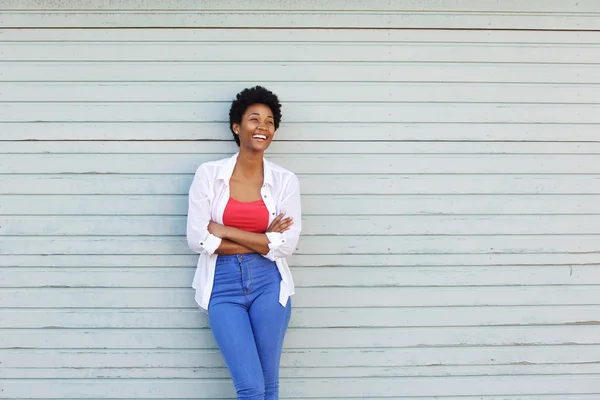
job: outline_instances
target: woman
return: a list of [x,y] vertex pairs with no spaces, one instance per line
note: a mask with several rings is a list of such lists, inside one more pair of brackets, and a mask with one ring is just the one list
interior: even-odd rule
[[284,337],[290,319],[291,305],[289,298],[295,292],[292,276],[285,258],[291,255],[298,241],[301,229],[301,215],[299,182],[294,174],[264,159],[263,153],[270,145],[281,119],[281,106],[276,95],[261,86],[242,90],[232,104],[230,111],[230,128],[240,151],[231,158],[205,163],[198,168],[190,189],[187,228],[187,238],[190,248],[200,255],[192,286],[197,290],[195,298],[201,309],[208,311],[212,331],[231,374],[238,394],[238,399],[257,400],[278,400],[279,364]]

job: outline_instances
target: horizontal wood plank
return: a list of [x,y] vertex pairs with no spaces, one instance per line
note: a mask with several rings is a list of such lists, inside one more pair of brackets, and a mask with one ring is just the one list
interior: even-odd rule
[[600,45],[570,45],[566,46],[531,44],[498,45],[491,43],[482,44],[464,43],[459,44],[443,43],[429,43],[425,45],[412,43],[380,43],[358,44],[350,42],[323,42],[319,43],[303,42],[274,43],[236,42],[156,42],[156,44],[124,42],[119,43],[83,42],[7,43],[3,45],[3,61],[48,62],[113,61],[124,62],[134,61],[191,62],[360,62],[365,60],[382,63],[391,62],[445,62],[534,63],[554,63],[595,64],[600,63]]
[[[515,346],[529,345],[598,344],[599,338],[600,326],[530,326],[526,327],[478,327],[414,328],[315,328],[311,329],[293,328],[289,329],[285,343],[288,349],[367,347],[374,348],[391,347],[470,346],[510,345]],[[212,333],[207,329],[168,329],[164,330],[108,329],[89,330],[81,329],[48,329],[40,339],[39,330],[12,329],[4,331],[0,338],[0,346],[8,348],[42,348],[129,349],[196,349],[217,348]]]
[[[285,168],[299,174],[386,174],[391,173],[414,174],[449,174],[470,173],[509,174],[587,173],[600,174],[600,155],[596,154],[564,155],[560,154],[498,154],[490,155],[468,154],[389,154],[385,155],[369,154],[315,154],[311,155],[293,154],[272,154],[268,159]],[[232,156],[229,154],[142,154],[134,156],[127,154],[0,154],[0,172],[6,174],[57,173],[88,173],[103,174],[134,173],[138,174],[193,173],[202,163]]]
[[[458,215],[512,215],[537,214],[558,215],[573,214],[580,215],[600,213],[600,195],[441,195],[302,195],[303,215]],[[0,215],[118,215],[122,216],[147,215],[187,215],[188,200],[186,195],[78,195],[74,196],[66,195],[0,195]]]
[[[340,260],[340,266],[303,267],[293,264],[293,272],[297,287],[363,287],[456,286],[506,286],[543,285],[600,285],[600,273],[597,265],[497,266],[411,266],[399,265],[391,267],[373,266],[342,266],[344,260]],[[176,267],[172,263],[156,268],[129,266],[126,260],[121,267],[89,265],[89,256],[76,267],[41,266],[35,267],[9,267],[3,266],[0,270],[0,288],[66,287],[127,288],[188,288],[196,268],[191,259],[187,267]]]
[[201,12],[197,10],[150,10],[142,11],[146,6],[137,9],[107,12],[103,10],[84,10],[78,11],[56,10],[43,10],[33,11],[17,10],[4,12],[0,23],[7,28],[172,28],[180,27],[191,28],[254,28],[258,26],[265,28],[304,28],[321,29],[344,28],[367,29],[502,29],[569,30],[596,30],[599,23],[599,11],[593,8],[594,12],[581,12],[545,13],[533,12],[516,14],[512,12],[501,12],[445,11],[413,10],[401,11],[394,9],[381,10],[368,12],[311,10],[291,13],[279,10],[267,11],[255,11],[250,8],[243,11],[215,10]]
[[[352,267],[441,267],[472,266],[501,267],[505,266],[520,267],[534,267],[563,266],[569,268],[592,266],[600,265],[600,253],[556,253],[503,254],[499,253],[481,254],[366,254],[303,255],[295,254],[290,257],[290,263],[295,267],[321,268]],[[18,255],[0,255],[0,266],[13,268],[22,267],[43,267],[70,268],[93,267],[98,269],[105,268],[146,268],[157,267],[188,268],[197,266],[198,256],[194,254],[176,255],[144,255],[138,254],[122,255],[106,254],[86,255],[84,259],[78,254],[70,254],[42,255],[38,254]]]
[[[92,28],[80,29],[38,29],[32,28],[20,30],[7,29],[0,31],[0,42],[72,42],[76,37],[76,42],[178,42],[217,42],[221,43],[236,42],[253,42],[284,43],[293,42],[392,43],[403,42],[419,44],[440,43],[456,44],[475,43],[504,44],[555,44],[578,45],[600,43],[600,31],[570,31],[502,30],[481,30],[475,35],[469,30],[421,29],[379,29],[367,30],[361,29],[349,30],[327,29],[263,29],[259,28],[217,29],[187,29],[183,27],[154,29],[150,28],[128,29],[96,29]],[[574,4],[558,2],[552,3],[553,11],[566,4],[568,9]],[[472,11],[482,3],[465,0]],[[510,0],[514,6],[528,5],[532,2],[523,3],[518,0]],[[305,7],[306,3],[298,0],[295,7]],[[548,5],[548,0],[539,0],[541,5]],[[204,6],[209,7],[215,4],[209,1]],[[60,7],[62,3],[54,3],[53,8]],[[375,2],[371,2],[368,7],[376,7]],[[508,5],[507,1],[493,4]],[[587,0],[596,7],[595,0]],[[17,6],[23,4],[18,0],[10,0],[17,2]],[[418,4],[422,8],[428,4]],[[111,3],[116,6],[123,3]],[[450,0],[452,5],[457,0]],[[577,2],[578,7],[583,3]]]
[[[323,394],[341,395],[348,398],[415,396],[464,395],[498,395],[517,392],[535,395],[542,393],[584,394],[600,390],[599,375],[591,375],[557,376],[436,377],[378,378],[361,378],[314,379],[306,380],[283,379],[281,383],[281,395],[286,396],[301,394],[304,398]],[[229,396],[235,395],[229,379],[205,379],[200,386],[194,380],[178,379],[169,379],[158,381],[151,386],[144,380],[129,380],[125,386],[121,379],[75,380],[58,379],[54,380],[31,379],[25,387],[22,381],[9,379],[3,382],[4,395],[12,397],[25,396],[36,399],[46,398],[47,393],[62,393],[65,398],[80,398],[83,393],[103,398],[126,397],[159,398],[172,396],[183,399],[212,399],[225,393]]]
[[[299,379],[324,378],[383,378],[459,376],[495,376],[518,375],[522,376],[539,375],[565,375],[596,374],[600,373],[600,366],[593,364],[555,364],[553,365],[463,366],[428,366],[406,367],[350,367],[346,366],[333,368],[310,367],[306,368],[293,367],[289,368],[284,367],[280,369],[280,377],[284,379],[291,378]],[[226,367],[223,365],[215,368],[158,368],[154,367],[142,368],[97,368],[93,367],[73,368],[40,368],[32,367],[8,369],[4,368],[0,369],[0,379],[18,379],[25,375],[30,379],[168,379],[229,379],[230,374]]]
[[434,3],[421,5],[407,0],[400,0],[393,3],[383,0],[373,0],[367,5],[359,0],[328,0],[292,1],[284,3],[274,0],[250,1],[243,5],[233,0],[223,0],[217,3],[206,0],[189,0],[168,1],[154,0],[122,0],[116,3],[110,2],[99,2],[92,0],[79,0],[75,2],[58,2],[51,0],[39,0],[34,3],[28,3],[16,0],[5,0],[4,7],[9,10],[37,11],[41,10],[90,11],[130,11],[134,9],[144,9],[162,11],[216,11],[225,10],[246,12],[250,9],[262,7],[266,10],[297,11],[388,11],[392,10],[415,11],[435,11],[494,12],[542,12],[549,13],[572,12],[600,12],[600,8],[597,3],[592,0],[580,0],[575,4],[552,0],[532,0],[527,3],[523,3],[517,0],[508,0],[501,3],[491,0],[480,0],[476,2],[465,0],[441,0]]
[[[557,306],[535,307],[520,306],[512,307],[476,307],[400,308],[303,308],[295,307],[290,324],[293,328],[372,328],[485,326],[570,325],[600,324],[600,305],[588,306],[578,305],[576,306]],[[123,310],[98,310],[94,309],[76,310],[21,310],[0,310],[0,322],[3,329],[138,329],[186,329],[209,328],[208,320],[200,315],[197,310],[141,310],[137,309]]]
[[[440,174],[297,174],[300,181],[302,196],[311,195],[428,195],[435,194],[440,195],[491,194],[500,195],[517,194],[521,195],[572,194],[600,194],[600,174]],[[0,175],[0,195],[187,195],[193,178],[193,173],[178,174],[39,174]]]
[[[296,123],[335,122],[350,123],[400,123],[404,122],[423,123],[531,123],[542,122],[559,124],[578,123],[600,123],[600,119],[597,105],[583,104],[552,104],[454,103],[450,104],[438,103],[353,103],[288,103],[285,117],[287,122]],[[61,122],[204,122],[226,121],[229,104],[212,102],[201,103],[197,102],[176,103],[170,102],[127,102],[126,104],[109,102],[54,102],[49,104],[44,102],[27,102],[17,103],[0,103],[0,119],[6,122],[32,122],[36,121]]]
[[[548,155],[552,154],[563,155],[581,155],[600,154],[600,143],[570,142],[553,142],[474,141],[469,142],[451,141],[375,141],[371,142],[357,141],[324,141],[317,146],[309,141],[278,140],[278,134],[265,153],[267,158],[273,155],[293,154],[305,156],[338,154],[415,155],[425,154],[438,155],[476,155],[499,154]],[[191,154],[207,156],[224,155],[230,156],[240,150],[232,139],[228,141],[206,141],[202,140],[192,141],[84,141],[3,141],[0,154],[96,154],[108,155],[115,154],[173,154]]]
[[[599,345],[571,345],[551,346],[545,345],[523,346],[481,346],[401,348],[330,348],[300,349],[289,348],[287,342],[284,347],[281,362],[282,369],[307,368],[332,368],[355,367],[367,368],[380,367],[396,368],[409,367],[426,367],[430,369],[447,366],[459,367],[478,366],[547,366],[568,365],[575,369],[577,365],[591,365],[598,362]],[[125,369],[134,368],[220,368],[224,366],[224,362],[218,349],[179,349],[175,350],[163,349],[50,349],[2,349],[3,365],[7,368],[70,368],[81,370],[94,366],[105,369],[112,367]]]
[[[399,123],[313,123],[289,124],[283,121],[277,135],[277,141],[304,141],[321,143],[329,141],[343,142],[354,141],[362,142],[385,141],[439,141],[444,143],[454,141],[477,141],[494,142],[498,141],[531,142],[600,142],[598,131],[600,124],[547,124],[540,121],[530,124],[503,123],[497,124]],[[135,141],[139,140],[158,141],[228,141],[232,146],[232,137],[226,122],[207,123],[127,122],[123,123],[105,122],[88,123],[35,121],[27,123],[0,123],[2,130],[0,141],[19,141],[38,140],[42,141],[67,140]]]
[[[555,287],[551,286],[461,287],[380,287],[376,289],[369,287],[329,287],[303,288],[293,297],[294,307],[307,308],[352,308],[403,307],[472,306],[569,305],[595,305],[599,303],[597,296],[598,287],[593,285],[561,285]],[[16,288],[0,289],[2,307],[25,309],[32,308],[126,308],[130,309],[147,308],[165,308],[172,309],[185,308],[198,309],[192,289],[162,288],[69,288],[60,286],[52,288]]]
[[45,82],[87,82],[91,81],[130,82],[162,81],[167,82],[210,82],[214,81],[243,82],[262,82],[266,85],[270,82],[292,81],[297,82],[448,82],[481,83],[534,83],[595,84],[600,83],[600,78],[594,65],[568,63],[564,64],[472,63],[376,63],[296,62],[292,63],[284,62],[189,62],[185,63],[171,62],[74,62],[64,63],[42,62],[0,62],[0,67],[3,71],[0,82],[28,81]]
[[[486,235],[505,235],[600,234],[600,215],[558,215],[462,216],[448,216],[426,215],[422,216],[388,215],[384,216],[322,215],[305,215],[302,219],[302,234],[307,235]],[[68,216],[43,217],[37,216],[0,216],[0,236],[17,236],[22,235],[51,236],[185,236],[187,218],[183,216],[139,216],[135,217],[109,216],[82,217]]]
[[[406,235],[373,236],[351,235],[345,236],[305,235],[300,238],[296,251],[299,254],[412,254],[451,254],[474,253],[484,254],[495,253],[555,253],[572,252],[579,253],[596,252],[600,250],[599,235],[426,235],[418,236]],[[159,236],[136,237],[122,236],[84,236],[72,237],[50,236],[43,237],[35,236],[2,237],[2,245],[0,254],[14,255],[25,254],[81,254],[190,254],[185,237]]]
[[[284,103],[284,110],[293,107],[293,102],[371,102],[392,103],[421,102],[466,103],[509,103],[516,104],[539,103],[572,104],[600,104],[600,96],[597,85],[587,84],[470,83],[432,82],[411,83],[375,82],[322,82],[318,83],[306,82],[270,82],[268,88],[276,93]],[[72,102],[143,102],[151,100],[157,102],[231,102],[235,95],[244,87],[251,87],[255,82],[193,82],[87,82],[83,83],[71,82],[0,82],[0,101],[27,102],[54,102],[58,100]]]

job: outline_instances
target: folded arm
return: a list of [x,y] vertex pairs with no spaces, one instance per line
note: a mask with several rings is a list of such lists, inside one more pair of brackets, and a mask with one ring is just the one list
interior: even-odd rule
[[188,202],[187,228],[186,234],[188,245],[193,252],[213,254],[223,245],[223,249],[231,244],[223,244],[221,238],[209,233],[208,228],[211,218],[211,195],[210,197],[211,190],[208,173],[203,166],[200,166],[196,172],[191,186],[189,191]]
[[[275,219],[264,234],[244,231],[236,228],[224,226],[213,222],[208,223],[208,231],[214,236],[231,241],[260,254],[273,261],[277,258],[283,258],[291,255],[295,249],[298,242],[301,229],[301,209],[299,183],[295,175],[293,176],[284,189],[279,206],[282,214]],[[282,218],[284,213],[287,218]]]
[[237,243],[226,239],[221,239],[221,243],[214,253],[222,255],[245,254],[254,253],[255,251]]
[[269,240],[266,234],[256,233],[246,231],[231,227],[226,226],[212,222],[210,222],[208,228],[212,235],[216,236],[227,242],[235,244],[244,248],[249,249],[253,252],[259,253],[263,255],[269,253]]

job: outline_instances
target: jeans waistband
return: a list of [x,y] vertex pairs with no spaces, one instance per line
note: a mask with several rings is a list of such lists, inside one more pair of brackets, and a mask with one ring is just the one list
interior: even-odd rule
[[222,255],[218,255],[217,262],[218,263],[222,263],[234,261],[239,261],[243,260],[247,261],[256,260],[268,260],[261,255],[257,253],[249,253],[245,254]]

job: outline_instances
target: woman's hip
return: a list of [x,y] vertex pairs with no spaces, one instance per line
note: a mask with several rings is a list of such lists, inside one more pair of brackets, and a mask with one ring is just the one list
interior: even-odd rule
[[243,290],[247,291],[251,288],[257,288],[272,284],[279,284],[281,277],[277,267],[276,263],[256,253],[249,254],[227,255],[219,255],[216,262],[215,274],[213,290],[218,289],[220,285],[231,286],[238,286]]

